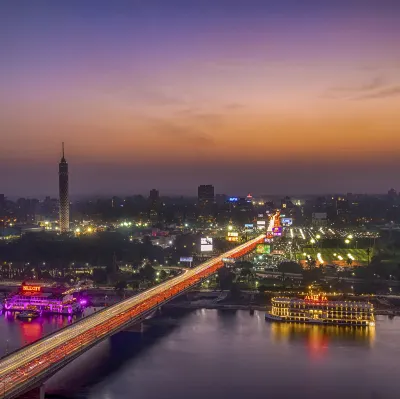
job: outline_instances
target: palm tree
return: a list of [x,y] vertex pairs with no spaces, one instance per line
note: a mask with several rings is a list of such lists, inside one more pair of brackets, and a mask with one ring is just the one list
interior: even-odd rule
[[352,259],[348,257],[346,262],[348,266],[351,266],[353,262],[353,260]]

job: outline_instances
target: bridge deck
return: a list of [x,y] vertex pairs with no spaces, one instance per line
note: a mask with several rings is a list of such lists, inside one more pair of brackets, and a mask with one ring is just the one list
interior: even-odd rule
[[133,322],[139,320],[149,312],[191,288],[218,270],[223,264],[222,259],[229,257],[239,257],[251,251],[257,243],[262,242],[265,236],[261,235],[256,238],[202,264],[176,277],[133,297],[127,299],[85,318],[15,352],[4,358],[0,362],[0,397],[11,399],[38,385],[66,364],[103,339],[122,329]]

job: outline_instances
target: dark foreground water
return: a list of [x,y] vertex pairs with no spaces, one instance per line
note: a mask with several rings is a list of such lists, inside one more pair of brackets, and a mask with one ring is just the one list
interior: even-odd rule
[[[118,399],[153,399],[274,398],[372,398],[400,398],[400,317],[390,320],[385,316],[378,316],[375,330],[268,323],[264,319],[262,311],[251,315],[246,311],[235,311],[200,310],[187,313],[168,313],[156,318],[144,332],[123,332],[100,344],[66,367],[48,382],[48,391],[55,398]],[[2,316],[0,331],[4,350],[4,340],[8,336],[11,341],[37,336],[39,331],[50,331],[61,323],[68,323],[67,319],[59,318],[39,319],[31,323],[7,320]]]

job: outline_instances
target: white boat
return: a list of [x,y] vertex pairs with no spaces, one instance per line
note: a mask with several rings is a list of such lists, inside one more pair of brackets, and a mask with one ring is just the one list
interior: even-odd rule
[[20,319],[33,319],[39,316],[39,313],[35,311],[27,310],[25,311],[21,311],[23,312],[18,313],[17,317]]

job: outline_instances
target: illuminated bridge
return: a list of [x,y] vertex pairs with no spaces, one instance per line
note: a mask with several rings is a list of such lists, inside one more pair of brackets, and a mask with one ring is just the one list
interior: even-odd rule
[[43,383],[50,377],[68,363],[102,340],[124,329],[134,322],[139,322],[155,309],[202,282],[224,265],[222,258],[238,258],[252,251],[257,244],[264,241],[264,234],[249,241],[182,274],[157,286],[95,313],[53,333],[3,358],[0,362],[0,398],[44,398],[44,392]]

